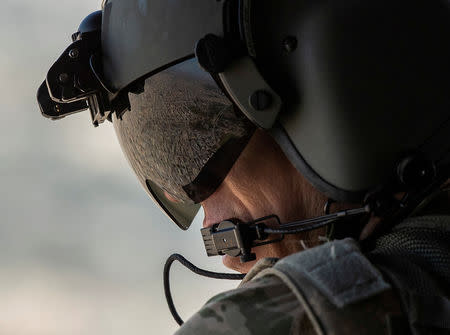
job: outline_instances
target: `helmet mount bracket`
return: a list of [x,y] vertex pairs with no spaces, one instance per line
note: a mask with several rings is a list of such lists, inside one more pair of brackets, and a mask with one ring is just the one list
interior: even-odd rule
[[76,113],[89,109],[91,114],[92,122],[95,127],[107,120],[111,121],[112,113],[116,112],[120,114],[129,107],[129,102],[120,95],[112,92],[101,79],[98,62],[101,45],[101,11],[97,11],[86,17],[80,25],[79,30],[72,35],[72,44],[67,48],[50,69],[45,80],[40,87],[37,96],[42,115],[53,120],[57,120]]

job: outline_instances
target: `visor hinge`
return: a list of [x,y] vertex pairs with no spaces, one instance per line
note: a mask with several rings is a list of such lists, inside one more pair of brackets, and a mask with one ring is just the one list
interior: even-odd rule
[[256,125],[264,129],[270,129],[273,125],[281,109],[282,101],[280,97],[269,85],[265,80],[251,57],[247,55],[247,50],[244,44],[237,40],[226,39],[212,34],[208,34],[197,42],[195,49],[195,54],[198,62],[202,68],[211,74],[218,77],[223,85],[227,93],[235,104],[243,113],[248,118]]

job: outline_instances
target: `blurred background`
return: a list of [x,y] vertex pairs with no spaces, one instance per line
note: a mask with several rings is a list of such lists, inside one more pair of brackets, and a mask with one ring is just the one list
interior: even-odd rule
[[[165,260],[173,252],[180,252],[197,265],[215,271],[225,271],[220,258],[207,259],[200,236],[201,214],[188,232],[181,231],[164,216],[149,199],[133,174],[121,152],[111,124],[107,123],[94,130],[87,112],[56,122],[41,117],[35,98],[37,89],[44,79],[48,69],[70,43],[70,37],[85,16],[101,7],[101,0],[62,1],[58,0],[0,0],[0,104],[1,108],[0,137],[0,180],[1,184],[0,213],[0,335],[145,334],[172,334],[177,328],[168,310],[163,292],[162,273]],[[235,287],[237,282],[217,281],[197,276],[175,263],[172,275],[172,285],[175,304],[185,320],[216,293]]]

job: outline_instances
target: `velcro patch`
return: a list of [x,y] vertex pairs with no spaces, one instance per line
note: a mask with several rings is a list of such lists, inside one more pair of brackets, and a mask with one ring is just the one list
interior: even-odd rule
[[367,259],[361,252],[355,241],[352,239],[348,238],[343,240],[332,241],[323,245],[294,254],[279,260],[274,267],[276,269],[286,274],[295,283],[297,287],[301,287],[302,278],[306,278],[332,303],[337,307],[341,308],[349,304],[355,303],[380,293],[385,290],[389,289],[390,285],[384,280],[381,274]]

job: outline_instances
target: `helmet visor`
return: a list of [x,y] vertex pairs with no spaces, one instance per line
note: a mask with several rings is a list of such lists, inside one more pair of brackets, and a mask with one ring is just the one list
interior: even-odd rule
[[183,229],[187,229],[198,211],[200,202],[206,199],[217,189],[248,142],[255,128],[224,94],[210,74],[201,69],[194,58],[173,66],[146,79],[143,94],[129,94],[131,111],[125,113],[121,119],[115,118],[114,124],[122,149],[141,183],[172,220]]

